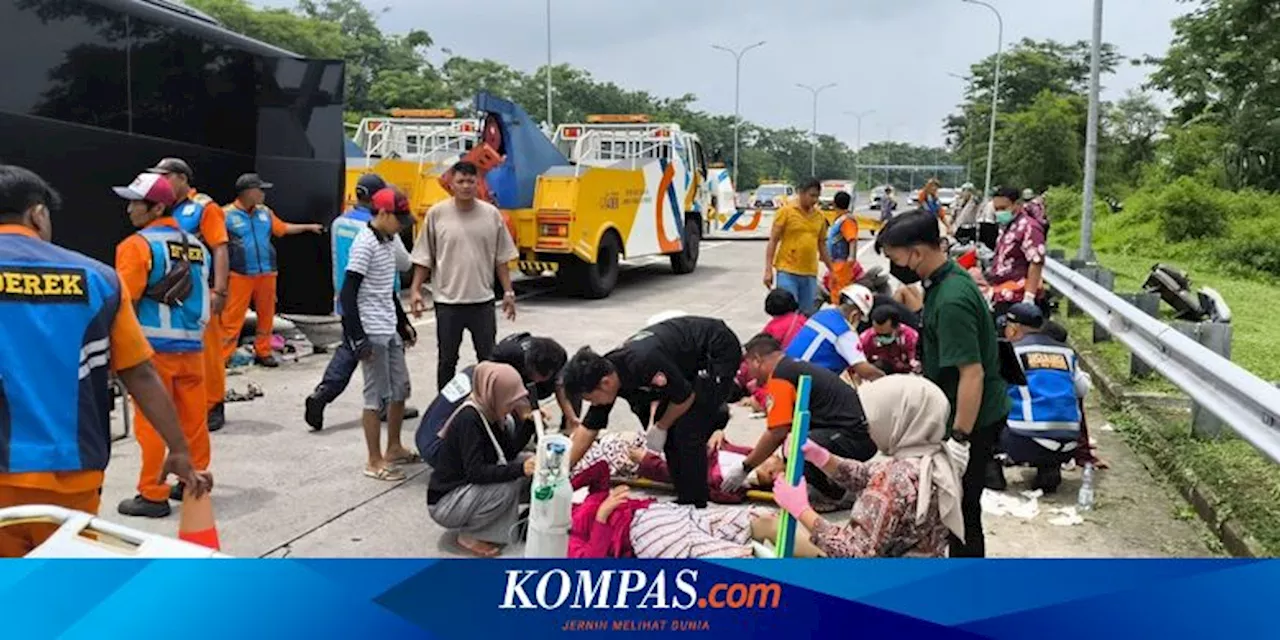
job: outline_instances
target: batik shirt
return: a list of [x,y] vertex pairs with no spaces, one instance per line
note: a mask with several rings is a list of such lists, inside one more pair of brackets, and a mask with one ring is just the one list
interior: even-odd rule
[[898,557],[945,557],[948,549],[947,530],[941,519],[936,500],[931,503],[923,522],[916,522],[919,475],[918,459],[896,460],[866,463],[848,459],[832,458],[839,460],[832,480],[857,496],[848,523],[840,525],[820,517],[811,530],[811,541],[830,558]]

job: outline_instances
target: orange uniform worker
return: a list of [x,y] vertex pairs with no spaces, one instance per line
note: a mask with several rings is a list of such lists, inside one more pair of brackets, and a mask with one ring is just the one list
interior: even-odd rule
[[236,349],[250,302],[258,315],[254,348],[256,364],[273,368],[279,365],[271,350],[270,341],[276,302],[277,258],[271,238],[308,232],[321,233],[324,227],[319,224],[296,224],[283,222],[265,204],[265,190],[273,187],[254,173],[240,175],[236,182],[237,200],[224,207],[229,242],[230,280],[229,299],[221,319],[223,330],[222,358],[225,363]]
[[862,272],[857,253],[857,243],[860,231],[857,220],[851,210],[852,198],[848,192],[840,191],[834,196],[834,203],[837,213],[828,232],[828,252],[831,258],[830,280],[828,287],[832,304],[839,304],[840,292],[846,287],[855,282]]
[[226,390],[225,360],[221,357],[223,336],[219,319],[227,299],[229,275],[226,224],[223,210],[213,199],[191,187],[193,172],[188,163],[178,158],[163,158],[149,172],[165,176],[178,198],[173,208],[173,215],[184,232],[195,234],[212,253],[212,273],[210,294],[211,314],[205,330],[203,351],[208,430],[215,433],[226,424],[223,403]]
[[[127,291],[121,287],[116,273],[107,265],[52,244],[51,208],[57,209],[58,195],[37,175],[20,167],[0,165],[0,323],[6,335],[0,342],[0,414],[7,416],[0,433],[0,508],[24,505],[54,505],[96,514],[111,446],[109,372],[113,369],[170,449],[158,473],[175,474],[202,493],[212,480],[194,470],[173,404],[151,362],[152,350],[142,332]],[[0,527],[0,557],[21,557],[43,543],[57,526],[46,523],[29,523]]]
[[[128,187],[115,187],[116,194],[129,201],[127,210],[131,223],[140,230],[117,245],[116,268],[122,286],[133,302],[142,331],[154,351],[153,364],[176,407],[180,426],[194,467],[206,471],[210,461],[210,438],[206,423],[206,404],[204,378],[203,335],[210,311],[207,271],[210,253],[194,235],[183,231],[171,211],[176,198],[167,179],[154,173],[142,173]],[[136,418],[136,437],[141,449],[141,468],[137,495],[118,504],[118,512],[123,515],[159,518],[170,514],[169,500],[182,498],[182,484],[171,488],[159,479],[165,454],[165,442],[141,411]]]

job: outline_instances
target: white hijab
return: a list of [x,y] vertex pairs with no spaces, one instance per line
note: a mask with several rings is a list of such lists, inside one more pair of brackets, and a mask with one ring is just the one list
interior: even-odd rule
[[950,406],[946,396],[936,385],[922,377],[909,375],[890,375],[859,386],[858,391],[868,422],[870,436],[882,453],[898,460],[918,460],[919,470],[916,522],[923,522],[936,492],[941,520],[951,532],[963,540],[964,532],[961,504],[962,491],[961,476],[968,462],[968,446],[952,442],[943,443]]

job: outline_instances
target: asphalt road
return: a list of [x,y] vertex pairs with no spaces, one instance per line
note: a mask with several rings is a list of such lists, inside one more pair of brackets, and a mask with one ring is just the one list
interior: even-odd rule
[[[303,400],[320,377],[328,356],[310,356],[273,370],[253,368],[228,380],[229,386],[242,391],[250,379],[265,388],[265,398],[227,405],[228,425],[213,436],[214,503],[225,552],[235,556],[430,557],[455,555],[454,548],[426,513],[425,492],[429,471],[422,464],[405,468],[410,478],[396,485],[363,477],[364,445],[358,420],[360,411],[359,379],[328,411],[326,429],[312,433],[302,420]],[[665,258],[626,268],[611,298],[593,301],[561,297],[540,281],[525,283],[516,323],[500,320],[499,336],[519,329],[556,338],[571,351],[585,344],[602,351],[617,345],[655,313],[670,309],[723,318],[744,341],[764,326],[762,271],[764,243],[746,241],[706,241],[696,273],[673,276]],[[1033,520],[988,517],[989,549],[993,556],[1145,556],[1206,554],[1202,529],[1174,515],[1184,508],[1156,483],[1114,433],[1098,433],[1113,468],[1104,474],[1099,489],[1099,506],[1080,526],[1049,525],[1047,513]],[[107,477],[101,514],[113,522],[174,536],[178,513],[160,521],[117,516],[115,503],[134,494],[139,461],[137,445],[127,439],[116,444]],[[421,340],[407,355],[414,387],[413,405],[423,409],[434,396],[436,342],[430,316],[418,321]],[[765,425],[735,406],[728,439],[752,444]],[[1079,475],[1068,472],[1059,505],[1073,504]],[[614,413],[614,428],[636,429],[636,421],[621,405]],[[1023,488],[1018,471],[1010,471],[1011,492]],[[463,347],[463,363],[475,360],[469,344]],[[414,424],[406,426],[405,443],[412,447]],[[520,547],[511,547],[508,555],[522,554]]]

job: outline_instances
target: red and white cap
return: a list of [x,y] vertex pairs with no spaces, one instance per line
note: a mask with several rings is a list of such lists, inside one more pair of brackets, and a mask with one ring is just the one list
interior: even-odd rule
[[123,187],[113,187],[113,191],[120,197],[129,200],[143,200],[168,206],[172,205],[176,199],[174,191],[164,175],[153,173],[142,173],[137,176],[130,185]]

